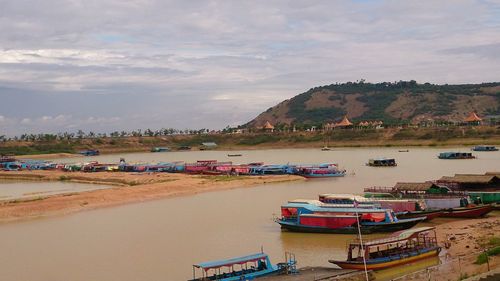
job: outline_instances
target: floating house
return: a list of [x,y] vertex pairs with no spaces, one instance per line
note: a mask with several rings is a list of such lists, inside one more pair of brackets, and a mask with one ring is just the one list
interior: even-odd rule
[[485,191],[500,190],[500,176],[493,174],[477,175],[479,174],[456,174],[453,176],[444,176],[440,178],[437,182],[438,184],[443,185],[455,190],[475,190],[473,191],[481,190]]
[[422,183],[414,182],[398,182],[393,188],[394,192],[407,193],[405,194],[411,193],[420,194],[418,193],[429,194],[446,194],[450,192],[450,189],[446,187],[439,186],[432,182],[420,182]]

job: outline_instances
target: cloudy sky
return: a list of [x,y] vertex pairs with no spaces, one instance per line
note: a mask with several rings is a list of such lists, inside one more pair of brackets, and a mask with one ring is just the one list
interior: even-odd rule
[[11,1],[0,0],[0,134],[13,135],[24,133],[75,131],[79,129],[98,132],[165,127],[184,128],[218,128],[245,123],[271,106],[315,86],[362,79],[372,82],[415,79],[419,82],[446,83],[468,83],[500,81],[500,0],[400,1],[357,0],[353,1],[254,1],[78,0]]

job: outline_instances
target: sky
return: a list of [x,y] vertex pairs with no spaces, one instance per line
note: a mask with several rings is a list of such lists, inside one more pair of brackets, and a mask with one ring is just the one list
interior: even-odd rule
[[0,135],[18,135],[24,133],[48,133],[85,131],[104,132],[150,128],[217,129],[246,123],[271,106],[317,86],[364,79],[368,82],[411,80],[435,83],[475,83],[500,81],[500,0],[452,0],[378,1],[374,0],[304,1],[252,1],[84,0],[0,1]]

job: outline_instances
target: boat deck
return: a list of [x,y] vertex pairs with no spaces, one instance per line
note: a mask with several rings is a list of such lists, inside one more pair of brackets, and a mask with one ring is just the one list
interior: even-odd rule
[[[267,281],[303,281],[320,280],[324,281],[333,280],[347,280],[354,281],[358,280],[362,281],[365,280],[365,273],[361,271],[345,269],[341,269],[326,267],[305,267],[298,269],[299,274],[285,275],[277,275],[260,278],[258,280]],[[369,273],[371,277],[371,272],[369,272]]]

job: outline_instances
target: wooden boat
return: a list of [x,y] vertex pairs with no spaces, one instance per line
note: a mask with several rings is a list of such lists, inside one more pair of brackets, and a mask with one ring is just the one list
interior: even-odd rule
[[483,205],[481,206],[463,207],[447,209],[443,210],[442,216],[444,217],[461,218],[474,218],[483,216],[487,214],[493,210],[493,207],[490,205]]
[[407,149],[405,150],[398,150],[398,152],[409,152],[409,150]]
[[359,217],[360,229],[362,233],[386,232],[392,232],[407,229],[426,219],[425,217],[399,220],[390,209],[361,208],[345,207],[345,205],[340,205],[324,204],[318,201],[312,200],[305,202],[294,202],[281,206],[281,218],[275,221],[280,224],[282,229],[296,232],[327,233],[354,234],[358,232],[357,222]]
[[177,150],[182,151],[191,150],[191,147],[189,146],[179,146],[177,149]]
[[425,221],[429,221],[433,219],[442,215],[444,211],[440,210],[426,210],[424,211],[415,211],[399,213],[396,213],[396,215],[399,219],[403,219],[419,217],[426,217]]
[[369,159],[369,161],[366,165],[370,166],[379,167],[390,167],[397,166],[395,159],[391,158],[377,158],[373,159]]
[[[272,264],[268,255],[262,252],[261,253],[221,260],[201,263],[193,265],[193,278],[188,281],[207,281],[211,280],[224,281],[230,281],[251,280],[262,277],[276,274],[294,272],[296,271],[296,262],[294,254],[285,253],[285,262],[276,264]],[[201,270],[201,277],[196,277],[197,270]]]
[[327,146],[323,146],[325,147],[321,148],[321,151],[329,151],[332,149]]
[[228,157],[238,157],[242,156],[242,154],[227,154]]
[[486,145],[480,145],[473,147],[472,150],[475,151],[487,152],[492,151],[498,151],[499,149],[494,146]]
[[297,171],[296,174],[302,176],[306,178],[320,178],[337,177],[341,177],[345,176],[346,171],[344,170],[339,170],[335,168],[302,168]]
[[346,261],[329,260],[329,262],[335,264],[344,269],[349,269],[364,270],[366,265],[366,270],[377,270],[397,266],[438,255],[441,249],[438,245],[436,237],[435,227],[421,227],[395,233],[387,238],[366,241],[362,244],[359,239],[351,242],[348,249],[348,256]]
[[439,160],[440,159],[473,159],[477,158],[471,153],[463,152],[443,152],[438,155]]

